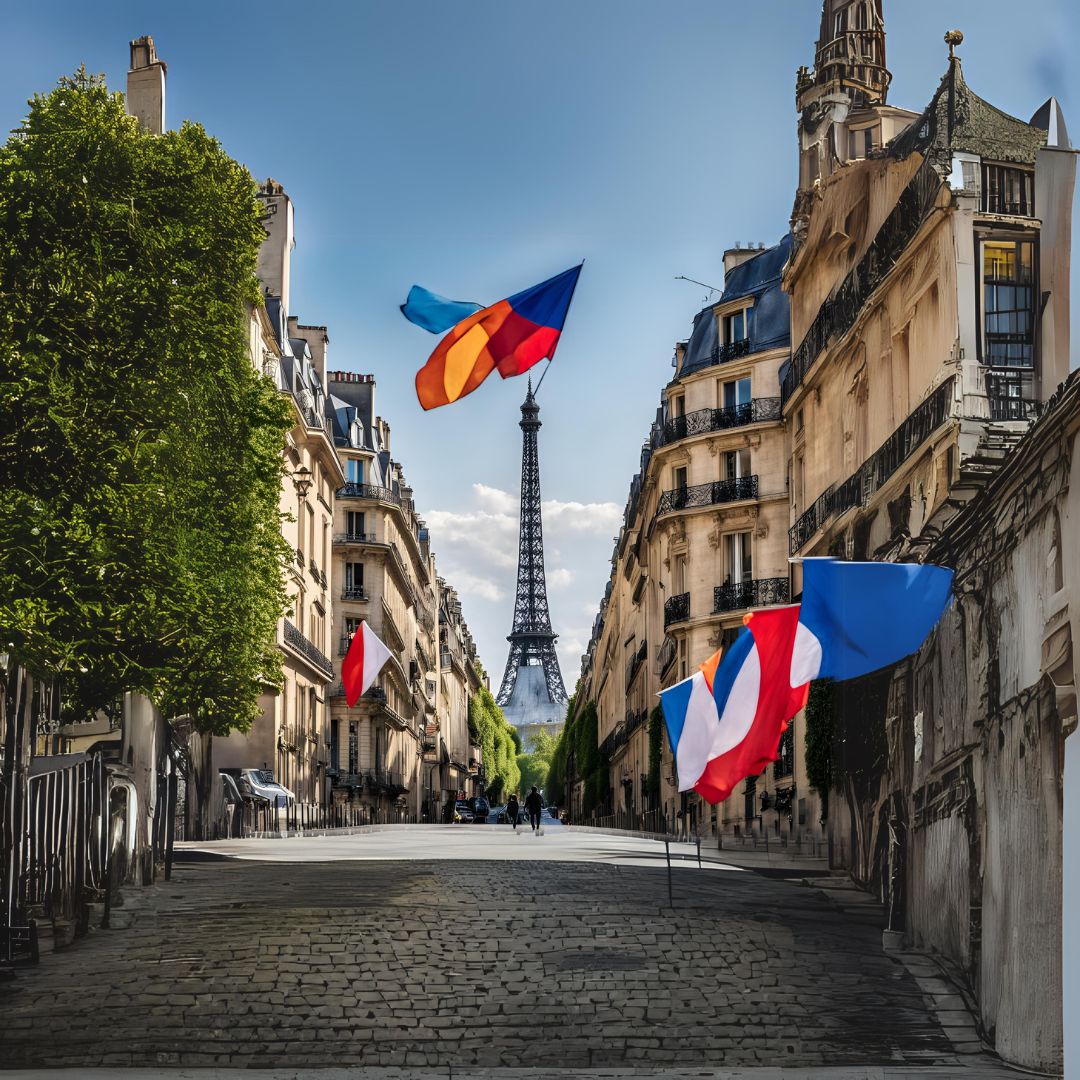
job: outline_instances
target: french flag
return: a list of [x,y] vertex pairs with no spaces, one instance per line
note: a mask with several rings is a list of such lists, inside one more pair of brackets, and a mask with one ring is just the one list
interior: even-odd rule
[[744,778],[758,774],[777,757],[780,738],[791,720],[806,703],[810,682],[816,678],[851,679],[891,665],[919,648],[945,608],[950,594],[953,571],[932,565],[840,562],[829,559],[805,560],[802,604],[759,611],[745,617],[748,626],[723,655],[716,654],[689,678],[660,694],[665,722],[675,758],[680,791],[695,790],[712,804],[725,800]]
[[354,633],[341,669],[342,684],[344,689],[347,705],[352,708],[373,683],[381,670],[391,655],[390,651],[369,626],[366,621],[362,621],[358,630]]

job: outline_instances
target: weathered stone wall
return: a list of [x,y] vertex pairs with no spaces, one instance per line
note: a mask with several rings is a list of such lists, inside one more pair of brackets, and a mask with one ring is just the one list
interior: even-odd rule
[[875,693],[872,678],[844,686],[838,697],[837,791],[831,828],[833,860],[889,902],[893,928],[905,930],[912,944],[942,955],[962,970],[977,997],[984,1033],[1006,1060],[1032,1068],[1058,1071],[1061,1066],[1061,932],[1063,736],[1076,721],[1069,599],[1079,585],[1073,555],[1080,547],[1077,485],[1070,483],[1080,419],[1080,382],[1073,378],[1054,406],[1018,445],[989,487],[950,522],[929,552],[927,560],[956,568],[955,598],[920,654],[895,670],[888,694]]

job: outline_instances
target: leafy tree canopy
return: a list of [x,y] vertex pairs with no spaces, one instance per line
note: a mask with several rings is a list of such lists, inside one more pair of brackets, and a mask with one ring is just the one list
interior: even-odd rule
[[248,340],[250,306],[260,302],[255,268],[263,232],[253,178],[195,123],[157,136],[145,133],[101,80],[81,73],[31,101],[27,119],[0,150],[0,636],[14,644],[20,661],[41,677],[61,676],[67,716],[78,720],[130,690],[146,693],[170,717],[188,713],[206,732],[245,728],[255,718],[259,693],[280,678],[274,628],[286,605],[278,501],[289,412],[272,385],[254,371]]

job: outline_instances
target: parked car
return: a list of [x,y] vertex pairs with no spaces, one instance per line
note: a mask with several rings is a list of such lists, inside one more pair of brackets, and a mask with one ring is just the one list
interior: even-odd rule
[[241,794],[250,798],[263,800],[278,808],[283,808],[295,802],[294,793],[275,781],[271,770],[249,768],[241,770],[237,785]]
[[478,796],[467,801],[473,813],[475,823],[485,823],[488,821],[491,808],[489,802],[483,796]]
[[473,812],[465,801],[458,801],[456,804],[454,818],[455,823],[472,823],[474,820]]

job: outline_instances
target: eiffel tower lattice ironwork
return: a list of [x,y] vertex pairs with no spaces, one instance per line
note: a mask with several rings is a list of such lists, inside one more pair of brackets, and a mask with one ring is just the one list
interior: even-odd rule
[[542,666],[551,703],[566,704],[567,697],[555,650],[556,634],[552,631],[546,591],[537,432],[542,425],[530,378],[526,399],[521,407],[523,440],[518,570],[513,627],[508,639],[510,647],[506,668],[497,698],[500,707],[511,703],[520,667],[532,665]]

